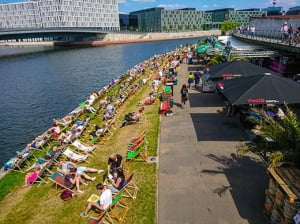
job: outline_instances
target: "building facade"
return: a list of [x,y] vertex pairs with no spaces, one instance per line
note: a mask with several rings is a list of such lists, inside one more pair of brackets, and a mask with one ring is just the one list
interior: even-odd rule
[[231,21],[232,21],[242,26],[250,25],[249,24],[251,16],[252,17],[257,17],[262,16],[262,11],[261,13],[260,9],[245,9],[243,10],[234,10],[229,12],[229,16],[228,20]]
[[287,15],[300,15],[300,6],[297,6],[293,7],[289,8],[289,9],[286,14]]
[[166,10],[160,7],[155,7],[157,8],[153,8],[132,12],[131,11],[130,15],[136,15],[138,22],[138,30],[141,31],[150,31],[148,32],[155,31],[159,32],[162,31],[172,31],[179,30],[177,31],[192,30],[200,30],[202,25],[204,22],[204,11],[198,11],[193,8],[180,9],[176,10]]
[[[189,8],[174,10],[166,10],[161,7],[155,7],[157,8],[152,8],[136,11],[130,13],[129,16],[136,16],[137,23],[136,27],[138,31],[152,32],[171,31],[203,30],[221,29],[221,24],[225,21],[232,21],[242,26],[248,25],[251,17],[256,16],[261,16],[262,12],[258,9],[253,9],[235,10],[232,8],[228,8],[206,11],[199,11],[194,8]],[[130,26],[133,26],[130,21]]]
[[118,5],[118,0],[31,0],[26,2],[16,3],[0,4],[0,29],[7,29],[30,28],[95,28],[108,31],[118,31],[120,28],[119,24]]

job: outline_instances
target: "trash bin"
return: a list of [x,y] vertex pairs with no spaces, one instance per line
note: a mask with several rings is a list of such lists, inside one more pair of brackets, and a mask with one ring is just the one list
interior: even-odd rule
[[172,108],[174,104],[174,99],[170,99],[170,107]]

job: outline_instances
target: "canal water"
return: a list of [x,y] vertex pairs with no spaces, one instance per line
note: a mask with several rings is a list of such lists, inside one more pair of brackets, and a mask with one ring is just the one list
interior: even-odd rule
[[[168,52],[180,46],[180,44],[189,44],[198,42],[199,38],[190,39],[172,40],[155,42],[101,46],[102,47],[70,48],[62,49],[12,57],[0,57],[0,82],[2,92],[0,96],[0,167],[11,157],[15,156],[17,151],[21,150],[37,136],[41,134],[50,127],[53,119],[62,117],[77,107],[80,102],[84,101],[93,90],[98,90],[109,83],[112,79],[123,75],[126,71],[142,61],[147,59],[156,54],[160,54]],[[8,48],[2,47],[0,50],[0,55],[22,52],[32,50],[29,48],[24,49]],[[34,51],[39,50],[34,47]]]

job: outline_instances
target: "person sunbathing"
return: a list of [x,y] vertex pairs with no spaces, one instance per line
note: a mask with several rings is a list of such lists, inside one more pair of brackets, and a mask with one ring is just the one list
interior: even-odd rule
[[61,125],[65,127],[72,123],[73,120],[72,115],[67,115],[67,116],[58,120],[54,120],[54,121],[57,125]]
[[90,176],[86,174],[86,172],[97,173],[99,174],[103,172],[103,170],[99,169],[91,168],[87,167],[79,166],[76,164],[72,162],[68,161],[60,161],[58,165],[59,165],[59,169],[65,173],[68,173],[71,169],[72,168],[76,168],[77,170],[77,172],[76,173],[86,179],[86,180],[93,181],[97,178],[95,177],[90,177]]
[[23,159],[22,154],[18,154],[16,157],[12,158],[8,161],[5,163],[3,167],[4,171],[7,171],[9,169],[14,169],[17,163]]
[[25,177],[24,185],[21,187],[25,188],[33,184],[37,178],[41,169],[40,167],[36,167],[34,170],[34,172],[30,173],[28,173]]
[[97,125],[95,125],[95,130],[89,133],[91,139],[94,138],[104,135],[107,130],[107,125],[105,124],[101,127]]
[[71,188],[75,186],[76,187],[77,193],[84,193],[84,191],[80,190],[80,184],[88,185],[82,181],[81,176],[77,174],[77,168],[71,168],[68,173],[64,178],[66,187]]
[[119,127],[122,128],[126,125],[129,124],[130,124],[134,122],[137,122],[140,118],[144,109],[144,107],[142,107],[136,112],[126,114],[121,126]]
[[151,104],[155,101],[156,97],[153,95],[149,95],[151,96],[148,96],[143,100],[139,102],[138,106],[150,105]]

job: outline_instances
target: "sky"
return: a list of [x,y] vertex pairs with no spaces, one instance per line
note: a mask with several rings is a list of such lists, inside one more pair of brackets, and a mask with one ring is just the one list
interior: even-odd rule
[[[119,12],[127,13],[133,11],[154,7],[163,7],[166,9],[191,8],[195,8],[203,11],[215,9],[226,8],[242,9],[253,8],[264,8],[272,6],[273,0],[119,0]],[[286,11],[290,7],[296,6],[300,6],[300,0],[277,0],[277,6],[282,6]]]
[[[272,6],[273,0],[119,0],[119,13],[127,13],[143,9],[155,7],[163,7],[170,10],[182,8],[195,8],[202,11],[215,9],[226,8],[242,9],[253,8],[264,8]],[[277,0],[277,6],[281,6],[287,11],[291,7],[296,6],[300,6],[300,0]],[[23,2],[26,0],[0,0],[0,4],[3,3],[19,2]]]

